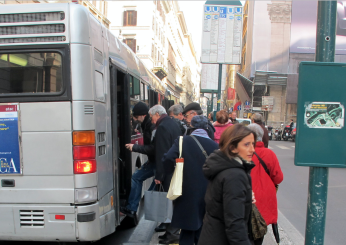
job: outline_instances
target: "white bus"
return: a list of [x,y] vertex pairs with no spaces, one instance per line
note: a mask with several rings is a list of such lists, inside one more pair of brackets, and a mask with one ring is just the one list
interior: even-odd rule
[[[146,160],[146,156],[127,151],[123,145],[130,142],[142,144],[142,134],[134,132],[133,127],[138,126],[131,121],[131,108],[139,101],[144,101],[150,106],[159,103],[167,108],[175,102],[168,99],[166,89],[161,82],[138,58],[126,45],[121,42],[92,15],[83,7],[77,4],[62,3],[64,4],[36,4],[2,5],[0,9],[0,175],[0,240],[53,241],[94,241],[114,232],[123,218],[119,214],[119,206],[127,199],[130,189],[132,172]],[[148,188],[150,181],[144,183],[144,188]]]

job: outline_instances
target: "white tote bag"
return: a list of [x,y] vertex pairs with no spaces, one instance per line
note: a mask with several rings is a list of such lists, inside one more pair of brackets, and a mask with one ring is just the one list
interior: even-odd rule
[[185,159],[181,158],[182,154],[182,148],[183,140],[183,136],[180,136],[179,141],[179,157],[180,158],[176,159],[176,164],[173,176],[171,180],[170,186],[167,194],[167,198],[171,200],[175,200],[177,198],[182,195],[182,190],[183,174],[184,160]]

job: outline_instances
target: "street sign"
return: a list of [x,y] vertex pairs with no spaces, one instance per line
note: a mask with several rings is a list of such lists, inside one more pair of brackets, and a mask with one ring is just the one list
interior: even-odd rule
[[344,140],[346,136],[345,117],[345,109],[346,99],[345,95],[346,85],[343,81],[346,73],[346,64],[336,63],[310,62],[301,62],[299,68],[298,98],[297,119],[297,131],[295,153],[295,165],[302,166],[325,167],[346,167],[346,154]]
[[238,111],[242,110],[241,109],[241,105],[238,105],[237,108]]
[[274,102],[274,97],[272,96],[262,96],[262,106],[261,110],[264,111],[271,111],[273,110]]
[[244,105],[245,103],[244,109],[246,110],[250,110],[250,101],[245,101]]
[[230,107],[229,110],[229,112],[233,112],[233,107]]
[[[219,65],[217,64],[202,64],[201,81],[201,93],[208,92],[210,91],[208,90],[215,90],[217,93],[218,87],[218,83]],[[221,90],[225,90],[227,66],[223,64],[222,71],[222,79]]]
[[242,32],[243,6],[225,5],[220,5],[204,4],[203,23],[202,42],[201,63],[235,64],[240,64],[241,62]]

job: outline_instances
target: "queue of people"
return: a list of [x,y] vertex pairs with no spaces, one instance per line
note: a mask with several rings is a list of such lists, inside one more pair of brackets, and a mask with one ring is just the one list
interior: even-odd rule
[[174,172],[176,159],[179,158],[179,137],[183,135],[182,156],[184,163],[182,182],[182,195],[173,201],[173,212],[172,219],[168,219],[157,227],[154,231],[166,233],[159,237],[159,244],[167,244],[178,243],[182,245],[236,244],[243,245],[261,245],[264,237],[254,240],[252,235],[251,216],[253,205],[256,205],[267,225],[276,224],[278,214],[276,196],[276,186],[283,181],[283,175],[277,158],[274,152],[265,147],[263,140],[264,132],[259,121],[263,119],[257,115],[253,117],[253,123],[247,126],[237,123],[236,116],[231,114],[231,119],[226,111],[220,111],[216,113],[216,122],[213,124],[210,118],[204,117],[200,105],[192,102],[183,109],[181,105],[174,105],[167,111],[160,105],[156,105],[149,109],[144,103],[140,102],[133,107],[133,118],[141,123],[145,145],[137,145],[127,144],[126,149],[148,155],[148,161],[132,175],[131,192],[126,206],[121,208],[121,212],[130,216],[136,214],[141,196],[142,184],[144,180],[154,176],[153,185],[162,185],[165,192],[167,192]]

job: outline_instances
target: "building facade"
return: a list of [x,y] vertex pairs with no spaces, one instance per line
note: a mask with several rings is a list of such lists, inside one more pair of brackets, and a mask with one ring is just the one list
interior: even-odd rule
[[116,36],[129,46],[146,65],[149,68],[156,74],[167,87],[167,93],[176,103],[181,101],[184,105],[199,100],[200,65],[197,59],[195,49],[185,21],[184,14],[180,9],[177,1],[108,1],[109,17],[111,22],[110,29]]

